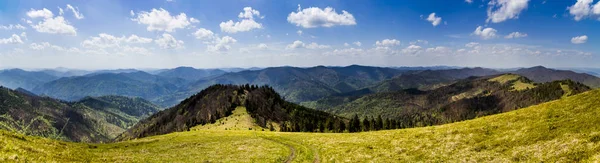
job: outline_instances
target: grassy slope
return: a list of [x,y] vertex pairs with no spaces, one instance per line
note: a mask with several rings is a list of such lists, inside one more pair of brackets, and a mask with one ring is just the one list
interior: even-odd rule
[[22,136],[0,131],[0,161],[11,159],[45,160],[72,161],[158,161],[170,159],[185,161],[196,161],[251,162],[255,161],[266,162],[281,162],[287,159],[292,152],[296,162],[311,162],[317,159],[323,162],[339,162],[343,161],[356,162],[408,162],[428,160],[434,162],[480,162],[484,161],[503,162],[525,161],[529,162],[584,161],[596,161],[600,160],[600,119],[600,89],[554,101],[510,112],[446,125],[408,129],[360,133],[325,134],[319,133],[294,133],[247,131],[204,130],[176,133],[111,144],[84,144],[68,143],[42,138]]
[[260,130],[265,129],[256,124],[255,121],[246,110],[246,108],[244,107],[237,107],[236,109],[232,111],[232,115],[216,120],[216,122],[211,124],[199,125],[191,128],[190,130],[251,130],[249,129],[256,130]]

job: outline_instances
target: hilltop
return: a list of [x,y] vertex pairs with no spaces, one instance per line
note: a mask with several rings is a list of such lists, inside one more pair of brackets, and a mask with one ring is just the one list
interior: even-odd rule
[[[290,133],[258,131],[202,130],[175,133],[110,144],[96,144],[70,143],[0,131],[0,160],[9,161],[49,161],[68,162],[72,161],[111,162],[117,161],[148,162],[178,161],[187,162],[193,161],[226,162],[284,162],[288,161],[301,162],[413,162],[425,160],[436,162],[592,162],[600,160],[600,125],[600,90],[594,90],[558,100],[509,112],[446,125],[406,129],[356,133]],[[186,153],[184,158],[180,153]]]
[[175,132],[188,131],[195,126],[215,123],[221,118],[230,116],[237,107],[244,107],[251,116],[256,124],[264,128],[271,129],[277,128],[281,131],[296,131],[313,132],[318,131],[323,132],[326,123],[339,124],[344,120],[332,115],[324,112],[311,109],[286,101],[271,87],[265,86],[244,85],[240,86],[232,85],[221,85],[217,84],[209,87],[194,95],[184,100],[179,104],[173,107],[153,115],[148,118],[141,121],[137,124],[118,137],[117,140],[126,140],[170,133]]

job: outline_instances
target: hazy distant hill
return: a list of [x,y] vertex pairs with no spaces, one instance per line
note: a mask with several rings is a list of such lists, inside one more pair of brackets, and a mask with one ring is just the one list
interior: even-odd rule
[[411,88],[417,88],[423,90],[431,89],[445,85],[453,82],[460,79],[464,79],[473,76],[486,76],[493,75],[501,73],[493,69],[479,68],[463,68],[459,69],[451,69],[431,70],[427,70],[413,71],[409,73],[406,73],[384,81],[368,88],[374,92],[385,92],[394,91]]
[[595,76],[583,73],[577,73],[572,71],[566,70],[561,70],[549,69],[542,66],[537,66],[535,67],[519,69],[511,73],[519,74],[526,77],[536,82],[547,82],[557,80],[561,80],[570,79],[574,81],[580,82],[594,88],[600,88],[600,78]]
[[35,72],[27,71],[20,69],[10,69],[6,70],[0,70],[0,85],[6,87],[13,89],[19,88],[19,87],[30,90],[39,85],[53,80],[58,79],[58,77],[50,75],[46,73],[42,72]]
[[166,70],[159,73],[156,75],[160,76],[172,78],[181,78],[190,81],[196,81],[200,79],[208,77],[212,77],[220,75],[227,73],[225,71],[217,69],[197,69],[190,67],[176,67],[178,68],[170,69]]
[[174,96],[167,96],[161,97],[160,101],[165,103],[176,104],[181,100],[213,84],[244,84],[267,85],[271,86],[287,100],[293,102],[297,102],[315,100],[327,96],[339,93],[350,92],[371,85],[400,74],[405,71],[389,68],[373,67],[353,65],[345,67],[328,67],[322,66],[306,68],[288,67],[275,67],[252,71],[248,70],[235,73],[229,73],[219,76],[207,79],[202,79],[183,88]]
[[306,108],[296,104],[285,101],[271,88],[267,86],[254,86],[245,85],[241,86],[229,85],[213,85],[186,99],[179,104],[173,107],[155,114],[148,118],[141,121],[122,135],[120,135],[116,140],[126,140],[183,131],[187,131],[194,126],[215,123],[216,120],[231,115],[233,110],[238,107],[245,107],[257,125],[269,129],[278,128],[282,131],[302,131],[306,132],[323,131],[319,126],[324,127],[326,122],[333,124],[340,124],[342,120],[330,114],[312,109]]
[[80,101],[76,102],[65,102],[46,97],[41,97],[27,94],[0,87],[0,129],[3,129],[29,135],[34,135],[58,139],[63,139],[73,141],[96,142],[104,142],[109,141],[129,127],[133,125],[143,118],[158,111],[160,108],[143,99],[137,98],[130,98],[119,96],[93,97],[87,97]]
[[87,96],[93,96],[116,95],[140,97],[147,99],[152,99],[161,96],[168,95],[172,93],[185,83],[185,80],[179,79],[167,78],[153,75],[139,71],[129,73],[109,73],[83,76],[62,78],[39,86],[33,89],[33,92],[39,95],[47,95],[55,98],[72,101],[80,99]]

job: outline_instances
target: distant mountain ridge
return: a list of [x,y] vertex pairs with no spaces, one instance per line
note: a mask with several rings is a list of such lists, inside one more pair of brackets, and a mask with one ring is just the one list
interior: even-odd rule
[[570,79],[574,81],[580,82],[594,88],[600,88],[600,78],[595,76],[583,73],[577,73],[572,71],[566,70],[558,70],[546,68],[542,66],[534,66],[536,67],[518,69],[510,73],[513,73],[525,76],[536,82],[548,82],[558,80],[563,80]]

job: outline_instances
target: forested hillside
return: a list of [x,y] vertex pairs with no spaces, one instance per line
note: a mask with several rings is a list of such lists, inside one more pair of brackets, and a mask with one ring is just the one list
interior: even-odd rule
[[46,97],[41,97],[23,93],[0,87],[0,128],[18,133],[71,141],[92,142],[104,142],[109,141],[129,127],[137,123],[140,119],[157,112],[160,108],[143,99],[137,98],[130,98],[118,96],[94,97],[87,97],[78,102],[66,102]]
[[229,116],[236,107],[240,106],[244,106],[258,125],[265,128],[278,128],[282,131],[306,131],[304,132],[324,131],[327,125],[337,125],[344,124],[342,119],[327,113],[303,107],[299,105],[285,101],[277,94],[273,88],[266,86],[245,85],[241,86],[231,85],[222,85],[218,84],[209,87],[202,91],[184,100],[178,105],[166,110],[157,113],[137,124],[126,132],[118,137],[117,140],[125,140],[163,134],[180,131],[186,131],[195,126],[213,123],[220,118]]
[[[506,75],[483,77],[473,77],[459,81],[450,85],[427,91],[423,91],[415,89],[409,89],[393,92],[379,93],[363,96],[351,100],[335,107],[328,108],[324,108],[324,110],[333,114],[344,116],[349,118],[358,115],[361,120],[365,118],[371,121],[378,116],[398,121],[401,128],[433,125],[455,122],[498,113],[505,112],[541,103],[580,93],[591,89],[580,83],[574,82],[570,80],[556,81],[547,83],[535,83],[524,77],[507,73]],[[321,101],[323,104],[317,104],[323,106],[329,103],[340,103],[334,100],[332,101]]]

